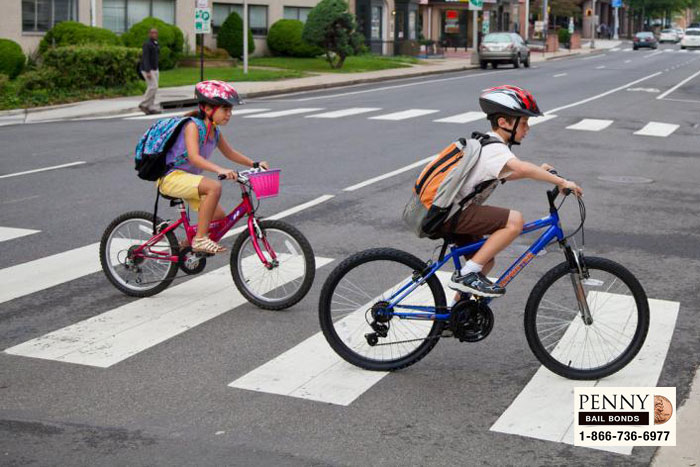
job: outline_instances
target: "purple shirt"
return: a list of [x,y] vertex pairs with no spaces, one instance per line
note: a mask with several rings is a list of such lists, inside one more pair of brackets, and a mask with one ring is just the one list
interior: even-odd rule
[[[178,137],[166,156],[166,165],[170,165],[172,168],[168,170],[168,174],[175,170],[180,170],[197,175],[201,174],[203,170],[192,165],[188,158],[185,141],[185,129],[183,128]],[[199,154],[206,159],[209,159],[216,148],[219,138],[219,129],[215,128],[214,138],[209,138],[204,144],[199,146]],[[202,131],[206,132],[206,127],[203,123],[201,127],[198,124],[198,131]],[[202,121],[191,120],[197,124]],[[188,122],[185,126],[186,128],[189,124]]]

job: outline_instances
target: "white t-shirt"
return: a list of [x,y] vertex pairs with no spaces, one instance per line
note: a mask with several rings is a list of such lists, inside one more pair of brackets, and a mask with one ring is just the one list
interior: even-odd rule
[[[463,199],[474,191],[476,187],[482,183],[490,180],[503,179],[510,175],[510,171],[501,173],[506,163],[511,159],[516,157],[506,144],[493,143],[483,147],[479,159],[472,169],[464,184],[459,191],[457,199]],[[497,184],[493,184],[493,186],[474,197],[470,204],[482,204],[496,188]],[[487,132],[489,136],[505,143],[503,139],[497,134],[493,132]]]

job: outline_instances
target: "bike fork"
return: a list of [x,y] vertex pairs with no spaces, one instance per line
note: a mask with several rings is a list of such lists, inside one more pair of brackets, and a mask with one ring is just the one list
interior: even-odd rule
[[565,248],[565,255],[569,263],[570,269],[570,273],[569,274],[576,297],[579,310],[581,317],[585,325],[590,325],[594,322],[588,305],[582,280],[589,275],[582,264],[583,260],[581,251],[578,253],[574,251],[567,245]]

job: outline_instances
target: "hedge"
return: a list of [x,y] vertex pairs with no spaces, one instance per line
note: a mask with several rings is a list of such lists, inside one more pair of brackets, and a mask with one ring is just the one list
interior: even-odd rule
[[0,39],[0,73],[7,75],[12,79],[21,73],[26,63],[26,58],[19,44],[9,39]]
[[303,40],[302,36],[304,25],[302,21],[291,19],[281,19],[273,24],[270,29],[267,36],[267,42],[268,46],[274,55],[298,57],[315,57],[323,53],[323,49],[312,45]]
[[[225,49],[232,58],[242,58],[243,54],[243,23],[242,19],[236,12],[232,12],[222,24],[217,35],[217,47]],[[249,28],[248,33],[248,53],[251,54],[256,50],[252,34]]]
[[51,79],[57,88],[74,89],[93,87],[116,87],[126,85],[139,79],[134,69],[140,57],[140,50],[119,46],[69,46],[46,50],[44,57],[43,65],[29,83],[41,82],[48,86]]
[[111,31],[103,28],[93,27],[74,21],[64,21],[51,28],[44,36],[39,45],[39,53],[43,54],[49,49],[53,47],[60,47],[74,45],[96,44],[107,45],[121,45],[121,41],[117,35]]
[[153,28],[157,29],[159,33],[158,41],[160,46],[159,59],[159,70],[165,70],[174,68],[178,59],[182,56],[184,43],[184,36],[181,30],[177,26],[169,24],[157,18],[149,17],[135,24],[126,32],[122,36],[122,40],[125,46],[139,49],[139,55],[141,52],[142,46],[149,36],[149,31]]

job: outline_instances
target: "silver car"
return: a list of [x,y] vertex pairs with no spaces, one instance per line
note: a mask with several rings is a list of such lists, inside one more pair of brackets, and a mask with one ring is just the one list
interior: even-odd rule
[[497,68],[498,64],[503,63],[511,63],[515,68],[519,68],[521,63],[526,67],[530,67],[530,51],[526,43],[518,34],[509,32],[497,32],[487,34],[483,39],[479,49],[479,60],[481,68],[485,69],[490,62],[493,68]]

